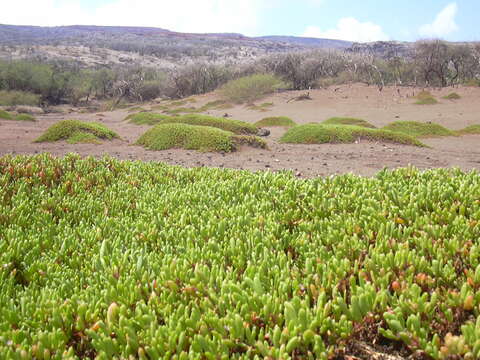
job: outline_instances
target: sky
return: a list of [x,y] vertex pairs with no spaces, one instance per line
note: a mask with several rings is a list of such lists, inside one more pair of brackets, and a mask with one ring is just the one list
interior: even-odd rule
[[183,32],[228,32],[241,33],[248,36],[283,35],[315,37],[363,42],[386,40],[414,41],[420,39],[440,38],[451,41],[480,41],[480,27],[478,21],[480,10],[480,0],[277,0],[12,0],[0,0],[0,24],[53,26],[66,25],[100,25],[160,27],[169,30]]

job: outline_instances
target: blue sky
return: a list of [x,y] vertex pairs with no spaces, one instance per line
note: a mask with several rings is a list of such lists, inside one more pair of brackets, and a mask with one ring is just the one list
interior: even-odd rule
[[24,24],[50,26],[80,24],[107,25],[154,26],[182,32],[237,32],[252,36],[261,35],[285,35],[323,37],[355,41],[396,40],[415,40],[423,38],[441,38],[454,41],[465,41],[480,40],[480,27],[477,20],[480,13],[480,0],[302,0],[13,0],[1,5],[0,23],[9,24]]

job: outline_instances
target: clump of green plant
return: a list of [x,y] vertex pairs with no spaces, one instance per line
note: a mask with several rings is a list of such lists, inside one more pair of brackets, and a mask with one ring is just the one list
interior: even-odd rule
[[265,140],[257,136],[251,135],[233,135],[232,139],[236,146],[237,145],[245,145],[256,148],[266,149],[269,147],[268,146]]
[[426,137],[449,136],[455,136],[455,132],[444,127],[438,124],[429,122],[425,123],[413,121],[395,121],[383,127],[383,129],[406,134],[415,137]]
[[210,102],[209,102],[204,105],[200,108],[201,112],[207,111],[213,109],[220,110],[225,109],[229,109],[233,107],[233,105],[224,100],[215,100]]
[[13,114],[9,112],[2,110],[0,110],[0,119],[7,120],[29,121],[35,121],[35,119],[32,115],[26,114]]
[[20,91],[12,91],[0,90],[0,106],[11,106],[22,105],[35,106],[39,106],[41,98],[39,95],[28,92]]
[[254,104],[252,103],[253,104],[248,104],[247,107],[250,111],[251,110],[262,112],[266,112],[270,110],[268,109],[274,105],[275,104],[271,103],[263,103],[259,105]]
[[100,138],[91,133],[82,131],[76,131],[78,132],[74,132],[71,136],[67,138],[66,142],[70,144],[86,143],[95,144],[101,144]]
[[163,112],[167,114],[174,115],[185,113],[196,113],[201,112],[201,110],[194,107],[180,107],[178,108],[168,108],[163,111]]
[[136,144],[141,145],[151,150],[164,150],[172,148],[180,148],[192,150],[207,151],[219,151],[230,152],[235,150],[234,142],[232,140],[233,133],[216,128],[205,126],[199,126],[177,123],[171,123],[167,124],[160,124],[149,130],[138,139]]
[[140,106],[134,106],[128,109],[129,114],[130,113],[135,112],[139,112],[146,111],[145,109]]
[[219,91],[222,96],[227,100],[236,103],[252,103],[272,93],[277,89],[285,86],[281,80],[273,75],[267,74],[256,74],[249,76],[240,78],[229,82],[222,86]]
[[92,142],[94,138],[99,142],[103,139],[109,140],[120,137],[117,134],[102,124],[94,122],[84,122],[77,120],[62,120],[53,125],[46,130],[45,133],[35,140],[35,142],[52,142],[61,140],[65,140],[72,143],[81,142],[84,140],[90,143]]
[[15,116],[15,120],[24,121],[35,121],[36,119],[32,115],[28,114],[19,114]]
[[377,128],[372,124],[370,123],[365,120],[361,119],[346,117],[332,117],[322,122],[323,124],[330,125],[352,125],[369,128]]
[[417,100],[415,104],[420,105],[430,105],[437,104],[438,102],[429,91],[423,91],[418,94],[417,94],[416,98]]
[[457,100],[461,98],[461,97],[458,93],[454,92],[451,93],[443,97],[443,99],[452,100]]
[[207,115],[199,114],[188,114],[178,117],[174,117],[169,120],[172,122],[177,122],[194,125],[206,126],[215,127],[224,130],[229,131],[236,134],[253,135],[257,134],[258,130],[256,126],[252,124],[243,121],[227,118],[220,118]]
[[312,123],[303,125],[296,126],[290,129],[284,134],[280,140],[281,143],[312,144],[335,143],[352,143],[359,139],[367,140],[418,146],[426,146],[413,137],[405,134],[381,129],[371,129],[357,126],[343,125],[327,125]]
[[179,123],[202,126],[208,126],[217,128],[237,134],[249,134],[253,135],[257,134],[258,130],[256,126],[242,121],[225,118],[219,118],[207,115],[199,114],[188,114],[180,116],[169,116],[161,114],[149,113],[140,113],[134,115],[129,118],[130,122],[137,124],[146,124],[151,125],[171,123]]
[[161,114],[149,112],[139,112],[141,113],[131,114],[124,119],[127,120],[131,123],[139,125],[155,125],[161,123],[159,122],[170,120],[173,116]]
[[14,115],[13,115],[10,113],[6,111],[0,109],[0,119],[9,120],[14,120]]
[[267,117],[260,120],[254,124],[258,127],[288,127],[295,126],[296,124],[291,118],[284,116],[278,116],[274,117]]
[[466,134],[480,134],[480,124],[475,124],[467,127],[458,131],[456,132],[461,135]]

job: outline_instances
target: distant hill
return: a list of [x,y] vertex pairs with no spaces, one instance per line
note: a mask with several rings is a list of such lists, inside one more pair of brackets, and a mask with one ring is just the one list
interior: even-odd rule
[[328,39],[316,38],[303,37],[285,36],[263,36],[261,37],[257,37],[256,39],[287,43],[295,44],[304,46],[324,48],[341,49],[349,48],[353,43],[348,41]]
[[143,27],[93,26],[84,25],[52,27],[0,25],[0,58],[20,59],[25,58],[41,60],[62,60],[73,61],[83,66],[108,66],[116,64],[140,64],[157,67],[174,67],[200,61],[220,64],[245,63],[269,54],[305,51],[320,49],[329,49],[387,57],[396,56],[409,56],[412,44],[403,42],[378,42],[362,44],[339,40],[286,36],[273,36],[249,37],[235,33],[182,33],[159,28]]
[[289,44],[295,47],[347,48],[351,43],[346,41],[285,36],[248,37],[241,34],[233,33],[206,33],[202,34],[192,33],[184,33],[176,32],[160,28],[144,27],[91,26],[85,25],[50,27],[28,26],[4,25],[0,25],[0,45],[20,45],[25,44],[30,45],[51,44],[52,42],[70,45],[70,42],[80,42],[87,43],[102,39],[117,40],[122,40],[138,38],[144,38],[161,42],[167,39],[176,39],[180,41],[191,40],[221,40],[253,44],[257,43],[260,48],[262,44],[275,43],[280,43]]

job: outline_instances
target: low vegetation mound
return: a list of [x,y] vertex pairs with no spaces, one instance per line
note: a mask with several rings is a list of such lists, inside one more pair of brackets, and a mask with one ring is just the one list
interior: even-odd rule
[[291,118],[284,116],[277,116],[275,117],[267,117],[260,120],[255,123],[256,127],[278,127],[276,126],[284,127],[288,127],[295,126],[296,124]]
[[463,134],[480,134],[480,124],[473,124],[475,125],[471,125],[461,130],[460,130],[456,132],[462,135]]
[[117,134],[102,124],[94,122],[84,122],[77,120],[62,120],[48,128],[35,142],[51,142],[65,140],[70,143],[77,143],[81,142],[94,143],[99,143],[103,139],[110,140],[114,138],[120,138]]
[[435,123],[425,123],[413,121],[397,121],[386,125],[383,129],[406,134],[415,137],[426,137],[449,136],[456,136],[455,132]]
[[268,102],[270,103],[263,103],[259,105],[257,105],[253,103],[247,104],[247,109],[253,111],[266,112],[270,110],[268,109],[274,106],[274,103]]
[[2,110],[0,110],[0,119],[7,120],[27,121],[35,121],[35,119],[32,115],[26,114],[13,114],[9,112]]
[[162,122],[163,121],[168,120],[172,118],[172,116],[168,115],[161,114],[149,112],[139,112],[141,113],[131,114],[124,119],[127,120],[131,123],[139,125],[156,125]]
[[381,129],[371,129],[357,126],[343,125],[327,125],[312,123],[294,127],[290,129],[284,134],[280,140],[282,143],[305,144],[343,143],[352,143],[359,139],[363,139],[371,141],[377,141],[409,145],[424,146],[423,144],[413,137],[405,134]]
[[188,114],[180,116],[170,116],[162,114],[150,113],[140,113],[127,117],[131,123],[142,124],[153,125],[171,123],[178,123],[202,126],[208,126],[217,128],[237,134],[252,135],[257,134],[258,130],[256,126],[243,121],[225,118],[219,118],[207,115],[199,114]]
[[433,96],[430,92],[426,91],[422,91],[416,96],[417,102],[414,104],[421,105],[433,105],[438,103],[438,102]]
[[285,86],[285,84],[278,78],[273,75],[267,74],[257,74],[230,81],[220,88],[220,94],[227,100],[236,103],[252,103],[272,93],[277,89]]
[[352,125],[369,128],[377,128],[372,124],[371,124],[365,120],[361,119],[346,117],[332,117],[322,122],[322,124],[331,125]]
[[443,97],[444,99],[451,100],[457,100],[461,98],[462,97],[458,94],[454,92],[451,93]]
[[480,233],[480,173],[446,169],[421,172],[413,168],[385,171],[372,178],[349,175],[304,180],[287,173],[251,172],[203,168],[187,169],[155,162],[121,161],[110,158],[96,159],[70,155],[63,158],[45,156],[0,157],[0,233],[1,241],[0,314],[0,353],[4,359],[145,359],[184,358],[287,359],[479,359],[478,341],[480,268],[478,240]]
[[255,136],[237,135],[231,132],[214,127],[193,125],[182,123],[167,123],[158,125],[149,130],[138,139],[136,143],[145,147],[151,150],[164,150],[172,148],[179,148],[203,151],[231,152],[236,150],[236,145],[245,144],[257,147],[266,147],[265,141]]

